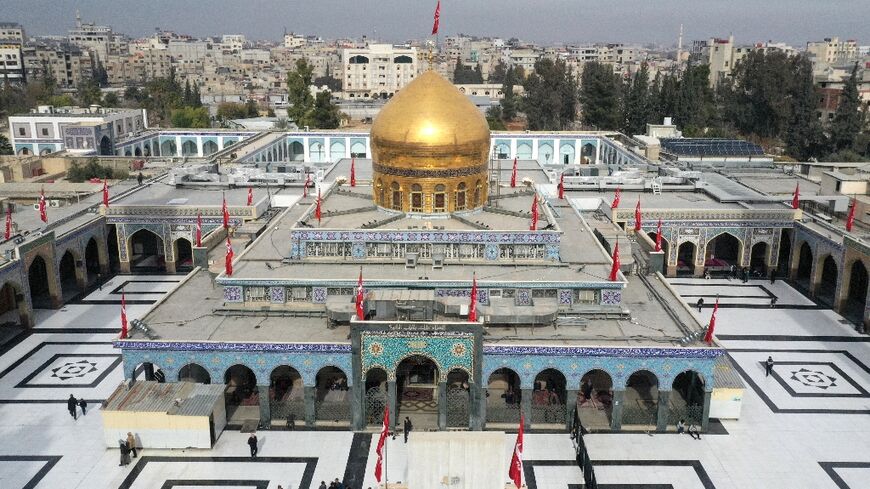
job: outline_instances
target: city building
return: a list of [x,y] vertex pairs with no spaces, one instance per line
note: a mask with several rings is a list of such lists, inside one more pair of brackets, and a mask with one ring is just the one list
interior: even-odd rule
[[348,98],[389,98],[413,80],[417,74],[418,68],[417,47],[403,47],[386,44],[371,44],[361,48],[347,48],[341,50],[342,75],[341,77],[344,95]]
[[854,63],[858,58],[858,45],[856,40],[846,40],[841,42],[837,36],[832,38],[825,38],[821,41],[813,41],[807,42],[806,51],[812,57],[815,62],[822,62],[831,65]]
[[113,32],[111,27],[97,25],[93,23],[83,23],[78,12],[76,14],[76,25],[74,29],[69,30],[68,39],[70,43],[83,49],[91,53],[99,60],[103,61],[107,60],[110,54],[126,54],[128,51],[128,42],[125,36]]
[[43,155],[64,150],[102,155],[113,155],[115,146],[120,140],[139,134],[147,128],[147,118],[145,109],[118,109],[93,106],[89,108],[41,106],[34,112],[29,114],[18,114],[9,117],[9,126],[10,142],[17,155]]
[[0,81],[4,82],[24,82],[26,79],[26,73],[23,52],[25,37],[23,28],[17,23],[0,22]]
[[59,42],[40,42],[25,46],[23,53],[27,79],[43,79],[47,76],[51,77],[59,88],[69,89],[77,87],[81,81],[92,76],[93,70],[93,60],[87,51],[83,51],[78,47],[65,41]]

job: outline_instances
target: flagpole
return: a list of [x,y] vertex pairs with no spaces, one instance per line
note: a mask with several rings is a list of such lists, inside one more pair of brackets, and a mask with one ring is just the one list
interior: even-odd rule
[[384,489],[388,489],[388,452],[389,430],[389,425],[387,431],[387,436],[384,440]]

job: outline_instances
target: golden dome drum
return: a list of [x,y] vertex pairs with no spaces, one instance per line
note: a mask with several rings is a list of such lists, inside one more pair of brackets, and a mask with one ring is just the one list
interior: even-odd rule
[[383,108],[375,119],[371,132],[371,145],[373,161],[373,199],[381,207],[408,212],[434,213],[461,211],[482,207],[487,197],[487,172],[490,143],[490,134],[487,121],[478,109],[450,82],[433,71],[427,71],[397,93]]

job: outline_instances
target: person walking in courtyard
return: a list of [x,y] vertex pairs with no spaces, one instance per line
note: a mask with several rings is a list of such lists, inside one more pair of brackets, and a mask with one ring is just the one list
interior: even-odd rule
[[703,298],[699,298],[696,304],[699,314],[704,304],[704,300]]
[[288,417],[287,425],[289,430],[294,431],[295,431],[295,424],[296,418],[295,413],[290,413]]
[[257,437],[255,433],[251,433],[251,434],[247,442],[250,448],[251,457],[256,458],[258,450],[258,442]]
[[127,445],[131,452],[132,452],[132,456],[133,458],[137,458],[137,450],[136,441],[134,436],[132,432],[128,432],[126,442],[127,440]]
[[77,419],[77,403],[78,405],[76,398],[71,394],[67,402],[68,410],[70,414],[74,419],[74,420]]
[[775,307],[778,300],[777,296],[773,296],[772,298],[771,296],[770,307],[773,308]]
[[325,481],[321,481],[321,483],[318,489],[327,489],[327,487],[325,483]]
[[772,371],[773,365],[774,367],[774,362],[772,358],[772,356],[769,356],[765,363],[766,378],[767,377],[768,377]]
[[83,416],[86,415],[86,414],[87,403],[84,398],[80,398],[78,401],[78,406],[81,408]]
[[749,271],[747,267],[744,267],[742,270],[742,279],[743,283],[747,283],[749,279],[750,276]]
[[119,440],[120,456],[120,461],[119,466],[127,466],[130,462],[130,451],[127,445],[123,440]]
[[407,443],[409,434],[412,430],[413,426],[411,420],[406,416],[403,427],[404,435],[404,442]]
[[143,174],[140,171],[137,177],[137,182],[139,186],[141,186],[143,182],[144,178]]
[[770,283],[771,285],[775,283],[776,277],[776,271],[774,268],[770,273]]

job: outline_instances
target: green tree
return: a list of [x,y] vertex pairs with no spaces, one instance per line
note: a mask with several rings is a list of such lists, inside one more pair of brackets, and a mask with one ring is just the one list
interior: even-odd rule
[[839,152],[843,150],[852,148],[858,135],[861,131],[863,123],[863,115],[860,111],[860,100],[857,88],[857,73],[858,65],[856,62],[849,77],[845,83],[839,97],[839,103],[833,118],[830,129],[830,147],[832,152]]
[[488,74],[487,83],[504,83],[506,74],[509,68],[503,61],[499,61],[493,68],[491,72]]
[[249,99],[245,104],[245,116],[249,118],[254,117],[259,117],[260,113],[258,105],[256,101]]
[[312,80],[313,69],[308,63],[306,59],[302,58],[296,62],[296,69],[289,72],[287,77],[288,91],[288,101],[290,105],[288,109],[288,117],[300,127],[306,125],[304,120],[306,116],[312,109],[314,105],[314,99],[311,93],[310,88]]
[[109,92],[104,95],[102,105],[106,107],[117,107],[121,104],[118,95],[113,92]]
[[525,94],[522,105],[528,121],[529,128],[533,130],[566,130],[576,117],[577,88],[573,75],[562,60],[555,61],[545,58],[537,61],[533,72],[526,79],[524,83]]
[[15,153],[6,135],[0,133],[0,155],[11,155]]
[[583,122],[599,129],[610,130],[619,128],[620,86],[620,78],[615,74],[610,66],[596,62],[585,63],[581,77],[580,96],[580,102]]
[[210,119],[207,109],[203,107],[198,108],[188,107],[182,107],[171,111],[171,122],[174,127],[181,128],[206,128],[210,127]]
[[825,142],[822,127],[816,114],[817,102],[817,96],[813,82],[813,74],[812,65],[807,55],[803,54],[793,57],[790,62],[793,80],[788,94],[790,101],[790,113],[785,132],[786,149],[788,154],[799,161],[805,161],[812,157],[819,158],[823,154]]
[[715,109],[713,94],[708,82],[709,74],[709,68],[706,64],[698,65],[689,64],[684,70],[677,86],[676,96],[673,111],[675,122],[682,130],[686,136],[702,136],[708,125],[709,120]]
[[98,104],[102,102],[102,94],[99,83],[95,79],[91,78],[83,81],[77,86],[77,93],[78,103],[82,106],[88,106],[94,104]]
[[92,178],[107,179],[126,179],[129,173],[125,170],[114,170],[113,168],[100,165],[97,160],[92,158],[82,165],[77,162],[73,162],[72,166],[67,171],[66,179],[71,182],[78,183],[86,181]]
[[504,121],[508,121],[512,120],[517,116],[518,106],[518,99],[514,91],[514,86],[520,81],[517,75],[517,71],[513,67],[509,67],[505,74],[502,87],[503,98],[500,103],[501,107],[501,119]]
[[482,70],[479,64],[474,68],[467,66],[462,63],[461,59],[457,57],[454,72],[453,82],[456,84],[476,84],[483,83]]
[[336,104],[332,100],[332,94],[328,91],[322,91],[317,94],[314,106],[310,114],[307,115],[305,119],[309,121],[309,125],[319,129],[334,129],[339,127],[341,122],[341,115]]
[[752,51],[737,64],[732,74],[733,80],[731,87],[734,93],[728,99],[731,103],[725,107],[727,116],[732,119],[738,130],[745,134],[752,134],[765,138],[777,138],[782,136],[790,116],[791,103],[784,94],[790,93],[793,75],[790,71],[793,67],[786,53],[775,51],[767,53],[761,51]]
[[242,119],[247,117],[247,110],[245,105],[243,104],[231,102],[225,102],[218,105],[216,116],[218,120],[223,121],[238,119]]
[[650,98],[649,71],[646,63],[642,63],[640,69],[635,73],[633,77],[625,82],[626,87],[624,90],[625,97],[622,104],[623,113],[621,118],[622,122],[622,132],[628,135],[639,134],[643,134],[650,119],[650,115],[654,101]]
[[496,105],[488,108],[486,112],[486,117],[490,130],[507,130],[503,120],[503,116],[502,109],[500,105]]
[[314,79],[313,83],[317,88],[325,86],[332,92],[337,92],[342,90],[342,85],[341,80],[335,78],[329,75],[325,75],[327,76],[318,77]]

